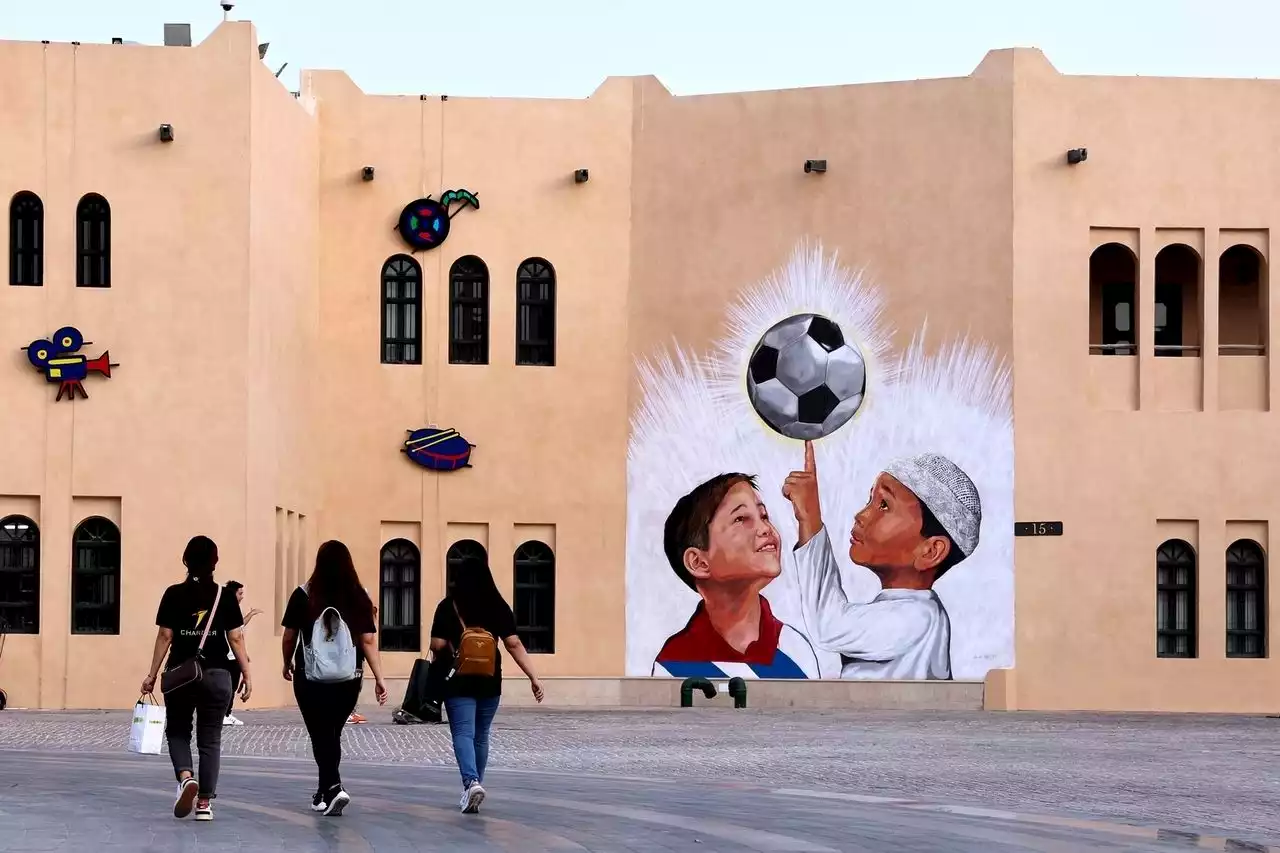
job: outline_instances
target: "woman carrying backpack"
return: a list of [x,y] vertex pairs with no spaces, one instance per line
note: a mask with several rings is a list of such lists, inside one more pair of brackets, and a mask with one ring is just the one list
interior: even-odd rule
[[327,541],[319,547],[314,571],[307,584],[293,591],[282,620],[283,678],[293,682],[295,696],[310,738],[318,771],[318,785],[312,801],[312,810],[328,815],[340,815],[351,799],[342,786],[339,772],[342,730],[357,703],[363,680],[363,667],[367,663],[375,678],[375,695],[380,705],[388,699],[377,644],[372,601],[360,582],[347,547],[339,541]]
[[[154,690],[161,665],[169,657],[159,684],[165,698],[168,751],[179,786],[172,814],[179,819],[189,816],[194,808],[196,821],[212,820],[211,800],[215,797],[219,774],[223,716],[233,695],[232,675],[227,667],[229,655],[238,665],[241,698],[247,702],[252,690],[249,663],[243,640],[243,620],[238,601],[212,579],[219,557],[215,543],[205,536],[191,538],[182,556],[188,575],[184,582],[167,587],[160,602],[156,620],[158,628],[150,669],[140,688],[147,696]],[[199,762],[197,781],[191,749],[194,716]]]
[[500,639],[516,663],[530,679],[533,694],[537,702],[543,701],[544,693],[525,648],[517,635],[514,615],[496,587],[487,562],[477,558],[468,558],[459,569],[454,594],[442,600],[435,610],[431,632],[430,648],[434,660],[452,660],[452,673],[444,684],[444,701],[455,755],[464,787],[459,805],[462,813],[476,813],[486,794],[482,784],[488,756],[491,725],[499,706],[502,680],[501,659],[495,638]]

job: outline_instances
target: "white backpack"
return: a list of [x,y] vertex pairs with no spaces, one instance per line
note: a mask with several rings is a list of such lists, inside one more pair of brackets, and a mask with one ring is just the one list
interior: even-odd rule
[[[304,644],[305,673],[307,680],[324,683],[349,681],[362,676],[357,667],[357,653],[350,630],[335,607],[327,607],[313,623],[309,644]],[[336,624],[331,637],[324,625],[326,614],[333,613]]]

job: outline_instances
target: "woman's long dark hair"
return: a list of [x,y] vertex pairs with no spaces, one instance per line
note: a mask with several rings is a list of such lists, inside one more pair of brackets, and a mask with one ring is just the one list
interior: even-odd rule
[[462,560],[455,578],[455,587],[451,596],[467,625],[479,625],[497,608],[505,606],[505,602],[496,586],[489,566],[486,560],[475,556],[468,556]]
[[309,579],[307,587],[310,619],[314,622],[326,608],[332,607],[336,609],[348,625],[365,624],[372,621],[372,601],[360,581],[347,546],[340,541],[332,540],[324,543],[318,549],[314,571]]
[[212,582],[212,576],[218,561],[218,553],[216,544],[209,538],[205,536],[195,536],[189,540],[182,558],[189,579],[203,583]]

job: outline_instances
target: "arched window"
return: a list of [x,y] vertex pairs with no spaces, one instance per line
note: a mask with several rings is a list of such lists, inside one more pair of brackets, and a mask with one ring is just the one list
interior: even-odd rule
[[517,273],[517,333],[516,364],[521,365],[555,366],[556,316],[556,281],[554,269],[549,262],[539,258],[531,258],[521,264]]
[[519,545],[514,554],[514,612],[518,635],[529,653],[553,654],[555,647],[555,556],[550,547],[541,541],[532,540]]
[[1247,245],[1237,244],[1226,249],[1219,258],[1219,354],[1225,356],[1259,356],[1267,354],[1267,278],[1265,261],[1256,249]]
[[420,552],[414,544],[404,539],[396,539],[383,546],[380,557],[380,565],[379,648],[383,651],[419,652],[421,647],[420,603],[421,591]]
[[486,266],[480,258],[473,256],[465,256],[455,261],[450,270],[450,330],[449,361],[453,364],[487,364],[489,360],[488,342],[489,288],[489,274]]
[[1234,542],[1226,551],[1227,657],[1259,658],[1266,657],[1266,566],[1265,555],[1259,543],[1247,539]]
[[110,237],[110,207],[105,198],[95,193],[91,193],[82,197],[77,207],[77,287],[110,287],[111,280]]
[[1095,249],[1090,258],[1090,354],[1132,356],[1137,342],[1136,305],[1137,260],[1131,249],[1120,243],[1107,243]]
[[43,231],[44,213],[42,201],[35,193],[23,191],[16,194],[11,201],[10,210],[10,286],[41,286],[43,282]]
[[1196,658],[1196,579],[1197,569],[1195,552],[1190,544],[1182,540],[1173,539],[1163,543],[1157,550],[1157,655],[1161,657]]
[[76,634],[120,634],[121,545],[119,531],[115,524],[104,518],[94,517],[85,520],[76,528],[73,539],[71,633]]
[[0,632],[16,634],[38,634],[39,628],[40,539],[38,526],[32,520],[23,516],[14,515],[0,519]]
[[1201,295],[1202,267],[1200,255],[1192,248],[1184,244],[1173,244],[1163,248],[1155,257],[1155,303],[1154,307],[1155,355],[1162,357],[1199,357],[1201,353],[1202,300]]
[[449,548],[446,555],[446,595],[453,595],[458,577],[470,560],[477,560],[487,562],[487,551],[482,544],[474,540],[467,539],[455,542]]
[[382,270],[382,364],[421,364],[421,319],[422,315],[421,296],[422,271],[417,261],[410,256],[401,254],[388,258]]

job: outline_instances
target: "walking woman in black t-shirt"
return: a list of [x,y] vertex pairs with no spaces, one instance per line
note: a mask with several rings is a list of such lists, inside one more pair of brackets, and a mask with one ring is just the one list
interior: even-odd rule
[[[535,701],[541,702],[544,694],[529,657],[516,631],[514,615],[496,587],[488,563],[478,558],[468,558],[460,568],[453,596],[444,598],[436,607],[431,632],[430,648],[433,658],[454,659],[461,642],[464,620],[467,628],[482,628],[500,640],[520,668],[529,677]],[[486,794],[482,786],[489,748],[490,728],[499,706],[502,682],[501,655],[495,650],[495,670],[492,676],[453,674],[445,683],[445,704],[455,756],[463,782],[463,790],[459,806],[462,813],[476,813]]]
[[[159,605],[156,621],[158,628],[150,670],[141,687],[143,695],[152,694],[162,664],[168,655],[166,671],[196,658],[200,659],[200,678],[165,694],[167,748],[179,784],[173,815],[183,819],[194,810],[196,820],[212,820],[211,800],[216,797],[224,714],[233,696],[232,676],[227,667],[229,653],[240,669],[240,696],[247,702],[252,690],[250,668],[243,637],[243,618],[235,595],[220,594],[219,586],[212,577],[219,558],[215,543],[203,535],[190,539],[183,556],[188,579],[167,588]],[[191,750],[193,717],[200,761],[196,781]]]
[[[341,758],[341,732],[357,703],[363,680],[363,665],[367,663],[375,678],[375,696],[379,704],[385,704],[387,696],[377,644],[372,601],[360,582],[348,548],[339,541],[327,541],[319,547],[313,573],[305,586],[297,588],[290,597],[282,621],[283,677],[293,682],[295,697],[311,740],[318,771],[318,785],[312,801],[312,810],[328,815],[340,815],[352,798],[342,787],[339,769]],[[310,644],[312,628],[329,607],[336,609],[349,630],[356,647],[356,675],[350,680],[334,682],[311,682],[306,677],[304,648]]]

